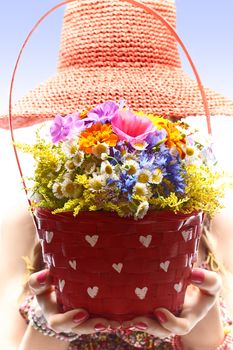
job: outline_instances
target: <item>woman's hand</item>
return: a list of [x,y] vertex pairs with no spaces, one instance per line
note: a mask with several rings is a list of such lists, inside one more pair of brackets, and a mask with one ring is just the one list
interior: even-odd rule
[[33,294],[35,294],[39,305],[41,307],[43,314],[47,321],[49,328],[53,329],[56,332],[72,332],[80,335],[83,334],[92,334],[96,332],[107,332],[120,326],[119,322],[107,320],[103,318],[89,318],[88,312],[81,308],[72,310],[65,313],[59,313],[57,307],[56,301],[56,297],[54,289],[50,282],[49,271],[46,269],[39,272],[32,274],[29,280],[29,286]]
[[179,317],[174,316],[173,314],[166,309],[160,308],[154,310],[155,319],[144,317],[137,317],[130,321],[123,322],[122,327],[133,330],[140,330],[156,337],[163,338],[174,334],[183,336],[191,332],[198,323],[205,317],[216,302],[216,300],[221,289],[221,278],[217,273],[198,268],[192,270],[192,284],[187,289],[183,309]]

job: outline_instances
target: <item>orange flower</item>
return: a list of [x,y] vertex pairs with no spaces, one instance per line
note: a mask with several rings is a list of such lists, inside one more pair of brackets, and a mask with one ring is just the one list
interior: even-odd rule
[[99,123],[94,124],[89,128],[84,131],[80,134],[79,142],[80,150],[82,150],[86,152],[87,153],[91,154],[93,146],[94,146],[100,143],[104,143],[109,145],[110,146],[115,146],[117,142],[118,138],[112,131],[112,128],[110,124],[102,124],[101,122],[97,122]]
[[186,139],[185,135],[181,133],[181,132],[173,123],[168,120],[163,120],[158,118],[157,125],[167,131],[167,136],[166,138],[165,145],[169,148],[175,147],[179,153],[182,160],[183,159],[184,159],[186,155],[185,148],[186,150]]

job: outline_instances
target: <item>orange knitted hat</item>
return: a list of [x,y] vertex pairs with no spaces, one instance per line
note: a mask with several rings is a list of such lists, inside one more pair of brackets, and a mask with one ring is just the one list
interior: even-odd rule
[[[136,110],[142,110],[149,113],[177,118],[204,114],[203,104],[197,83],[184,73],[182,69],[176,41],[167,28],[160,22],[141,9],[119,0],[78,0],[69,4],[65,11],[58,68],[56,75],[30,92],[13,106],[12,112],[13,120],[13,126],[17,128],[31,125],[53,117],[58,113],[63,115],[92,106],[104,101],[124,99],[129,106]],[[218,93],[210,89],[205,89],[211,115],[233,115],[233,102],[226,99]],[[176,8],[173,0],[144,0],[143,2],[160,13],[175,29],[176,26]],[[7,116],[3,114],[0,118],[0,127],[7,128],[8,124]]]

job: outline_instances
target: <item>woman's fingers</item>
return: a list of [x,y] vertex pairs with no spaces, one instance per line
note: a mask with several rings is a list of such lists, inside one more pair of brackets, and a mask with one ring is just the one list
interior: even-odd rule
[[197,268],[192,271],[191,279],[193,284],[187,288],[183,309],[180,316],[178,318],[166,309],[162,308],[156,309],[154,313],[157,320],[144,317],[138,317],[132,320],[122,323],[123,327],[133,330],[140,330],[156,337],[164,338],[172,334],[183,335],[188,334],[195,326],[198,322],[204,318],[215,303],[221,288],[221,279],[219,275],[213,272]]
[[78,334],[92,334],[98,332],[108,332],[119,327],[120,327],[120,323],[116,321],[104,319],[105,318],[91,318],[74,328],[73,329],[74,332]]
[[[152,335],[163,338],[172,334],[183,335],[189,333],[196,324],[207,315],[208,311],[212,308],[215,303],[221,288],[221,279],[219,275],[213,272],[197,268],[192,270],[192,284],[187,289],[184,306],[180,317],[176,317],[172,313],[165,309],[161,308],[155,310],[156,320],[145,317],[137,317],[130,321],[123,322],[122,326],[125,328],[140,330]],[[119,322],[107,320],[103,318],[89,318],[88,312],[82,308],[69,311],[63,314],[58,313],[55,293],[52,288],[50,282],[49,271],[46,269],[38,273],[32,275],[29,281],[29,285],[31,289],[36,296],[43,313],[48,322],[49,326],[57,332],[67,332],[71,331],[80,334],[92,334],[96,332],[107,332],[111,329],[115,329],[120,326]]]
[[206,293],[208,295],[213,296],[216,298],[221,289],[222,285],[222,280],[220,275],[212,271],[208,271],[200,268],[194,268],[192,271],[191,278],[192,284],[196,285],[201,291]]
[[[81,309],[76,309],[63,313],[48,313],[47,309],[46,308],[47,317],[46,317],[48,324],[49,327],[57,332],[75,332],[76,334],[75,328],[76,330],[77,325],[79,325],[83,322],[88,319],[89,315],[87,311],[83,309],[79,308]],[[45,310],[43,307],[41,311]]]
[[42,310],[43,314],[47,321],[50,316],[58,313],[58,310],[56,300],[55,292],[53,292],[54,288],[53,287],[50,283],[51,282],[48,269],[47,269],[42,270],[42,271],[34,273],[30,276],[28,283],[31,291],[36,297],[38,303]]
[[221,289],[221,280],[220,276],[216,273],[209,271],[201,269],[194,269],[192,273],[192,284],[187,290],[184,306],[182,311],[180,317],[175,316],[166,309],[160,308],[155,310],[155,315],[158,320],[163,328],[175,334],[179,335],[183,335],[188,334],[199,321],[204,318],[215,303],[219,293]]
[[79,324],[80,324],[89,317],[87,311],[83,309],[75,309],[71,311],[64,313],[59,313],[57,305],[56,297],[53,286],[51,285],[51,281],[48,268],[41,271],[36,273],[35,273],[30,276],[29,282],[29,286],[31,290],[36,297],[37,301],[48,324],[50,328],[57,332],[69,332]]
[[107,332],[111,329],[115,329],[120,326],[120,323],[115,321],[109,321],[103,318],[96,318],[88,319],[89,315],[87,311],[81,308],[72,310],[64,313],[59,313],[58,311],[55,292],[53,287],[51,285],[51,280],[49,275],[49,271],[50,270],[46,269],[39,272],[32,274],[29,280],[29,286],[31,290],[35,295],[38,303],[47,322],[50,328],[57,332],[74,332],[78,334],[92,334],[96,332]]
[[154,319],[145,317],[137,317],[133,319],[132,320],[123,322],[122,325],[123,329],[128,329],[134,331],[141,331],[146,333],[155,337],[164,338],[170,336],[172,333],[168,330],[162,327],[158,321]]
[[111,329],[116,328],[121,325],[114,321],[109,321],[103,318],[93,318],[89,319],[89,315],[87,311],[81,308],[72,310],[64,313],[58,313],[57,310],[56,298],[55,291],[51,293],[43,293],[42,295],[38,295],[37,298],[39,304],[50,328],[57,332],[74,332],[78,334],[92,334],[98,332],[107,332]]
[[51,281],[48,269],[45,269],[38,272],[34,273],[30,276],[29,281],[28,280],[29,287],[33,294],[38,295],[42,294],[43,292],[52,291],[50,290],[54,287],[51,286]]

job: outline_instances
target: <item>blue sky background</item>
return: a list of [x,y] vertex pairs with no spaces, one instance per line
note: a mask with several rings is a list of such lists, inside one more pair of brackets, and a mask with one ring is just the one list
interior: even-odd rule
[[[233,70],[232,66],[233,58],[233,0],[177,0],[177,30],[188,49],[198,69],[204,84],[220,92],[233,99]],[[29,31],[42,14],[51,7],[58,3],[58,0],[0,0],[0,113],[7,108],[9,89],[9,83],[15,61],[21,45]],[[30,89],[54,74],[56,67],[60,32],[64,7],[51,15],[41,26],[33,36],[28,47],[23,56],[17,76],[14,95],[15,99],[23,95]],[[190,71],[187,61],[183,59],[184,69]]]

